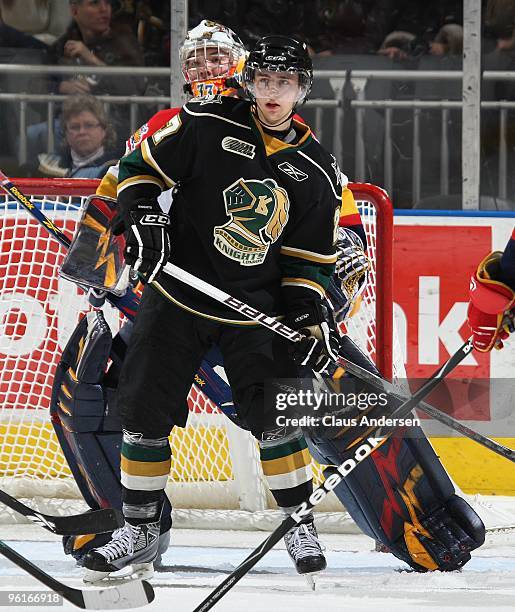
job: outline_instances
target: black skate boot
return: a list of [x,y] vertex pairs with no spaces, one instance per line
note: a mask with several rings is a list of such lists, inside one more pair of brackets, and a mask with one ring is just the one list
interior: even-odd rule
[[134,526],[128,523],[123,527],[113,532],[111,540],[103,546],[91,550],[83,557],[83,564],[86,570],[83,578],[84,582],[93,583],[109,577],[111,573],[116,572],[131,565],[132,577],[139,579],[143,578],[147,579],[153,576],[153,563],[157,556],[159,545],[160,523],[156,522]]
[[[323,554],[323,550],[318,538],[317,532],[313,520],[299,525],[291,529],[284,537],[286,548],[295,565],[297,572],[303,575],[316,573],[322,571],[326,568],[327,564],[326,560]],[[313,589],[315,584],[308,580]]]
[[[91,534],[63,536],[63,543],[64,553],[71,556],[75,559],[78,566],[83,566],[85,557],[91,550],[99,548],[107,544],[112,539],[113,531],[100,534]],[[168,549],[171,537],[171,529],[160,533],[159,540],[158,553],[154,563],[154,569],[162,565],[162,556]]]

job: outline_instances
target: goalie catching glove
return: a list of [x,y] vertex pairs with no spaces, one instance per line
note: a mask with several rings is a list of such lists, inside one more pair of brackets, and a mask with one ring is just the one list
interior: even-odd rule
[[338,231],[338,236],[336,245],[337,251],[337,259],[335,271],[327,290],[334,309],[336,320],[341,321],[352,311],[367,282],[367,274],[371,264],[369,259],[365,253],[362,242],[358,235],[351,230],[340,227]]
[[151,198],[142,198],[135,201],[129,210],[124,212],[113,224],[113,232],[116,236],[126,231],[126,244],[124,254],[126,263],[133,267],[133,270],[143,275],[148,283],[152,282],[167,262],[170,255],[170,219],[168,214],[164,213],[155,199]]
[[474,348],[481,352],[488,352],[495,348],[502,348],[503,342],[514,329],[515,291],[503,282],[495,279],[500,277],[499,266],[502,252],[493,252],[481,261],[475,274],[471,277],[470,288],[470,301],[467,314],[469,325],[472,331]]
[[340,343],[339,335],[336,329],[333,315],[325,302],[312,302],[302,309],[287,314],[286,324],[306,337],[292,345],[293,359],[297,365],[308,367],[318,374],[326,373],[332,375],[337,367],[334,363],[337,359]]

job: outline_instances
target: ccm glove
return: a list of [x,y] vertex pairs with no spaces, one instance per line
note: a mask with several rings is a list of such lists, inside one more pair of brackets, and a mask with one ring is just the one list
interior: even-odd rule
[[370,261],[364,251],[362,241],[354,231],[339,227],[336,246],[337,250],[337,260],[334,274],[327,290],[332,303],[337,321],[343,321],[349,311],[351,311],[356,301],[366,285],[368,271],[371,265]]
[[340,337],[337,331],[332,312],[325,303],[320,301],[311,303],[304,308],[287,314],[287,325],[303,334],[305,338],[293,344],[293,359],[297,365],[310,367],[314,372],[319,374],[324,373],[332,375],[337,367],[334,363],[338,357],[340,342]]
[[514,329],[515,292],[507,285],[495,279],[499,276],[499,265],[502,254],[501,252],[495,252],[490,254],[480,263],[476,272],[471,278],[470,285],[470,301],[467,314],[469,325],[472,331],[474,348],[481,352],[490,352],[494,347],[499,349],[503,347],[503,342]]
[[126,231],[126,244],[124,252],[126,263],[134,268],[133,270],[144,275],[147,283],[151,283],[167,262],[170,255],[170,217],[162,211],[157,201],[151,198],[143,198],[135,201],[131,208],[113,223],[113,234],[118,235]]

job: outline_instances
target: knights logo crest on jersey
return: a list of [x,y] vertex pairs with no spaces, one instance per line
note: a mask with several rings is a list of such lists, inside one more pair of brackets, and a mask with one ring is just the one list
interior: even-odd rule
[[272,179],[259,180],[255,179],[246,180],[241,177],[223,191],[223,195],[226,212],[230,219],[225,225],[214,227],[214,246],[225,256],[244,266],[260,265],[264,261],[270,245],[278,239],[287,223],[290,204],[287,192]]

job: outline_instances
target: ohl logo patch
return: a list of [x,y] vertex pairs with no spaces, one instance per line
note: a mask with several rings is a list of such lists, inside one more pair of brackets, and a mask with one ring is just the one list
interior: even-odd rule
[[244,266],[260,265],[264,260],[271,244],[277,241],[283,230],[288,220],[290,203],[287,192],[272,179],[259,180],[255,179],[248,180],[240,178],[223,191],[223,195],[226,212],[230,219],[226,224],[214,228],[214,247],[225,256]]

